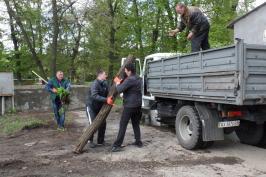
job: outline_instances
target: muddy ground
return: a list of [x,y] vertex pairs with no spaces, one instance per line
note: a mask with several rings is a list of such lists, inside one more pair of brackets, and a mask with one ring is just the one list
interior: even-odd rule
[[[205,176],[213,177],[220,176],[232,177],[239,176],[266,176],[266,149],[241,144],[232,140],[228,136],[227,140],[215,143],[214,146],[206,150],[190,151],[184,149],[178,145],[174,132],[168,128],[157,128],[145,125],[141,125],[142,137],[144,144],[144,148],[139,148],[129,145],[133,140],[133,133],[131,125],[129,124],[122,152],[111,153],[110,148],[117,134],[120,114],[120,109],[114,108],[108,119],[106,138],[107,146],[92,149],[86,146],[85,152],[79,155],[73,154],[72,152],[78,139],[87,123],[84,111],[75,111],[70,113],[74,117],[74,121],[68,124],[66,132],[58,132],[52,122],[50,126],[28,130],[24,130],[12,136],[0,136],[0,177],[20,177],[24,176],[39,177],[62,177],[71,176],[75,177],[86,176],[91,177],[95,176],[122,177],[131,176],[172,177],[181,176],[194,177]],[[39,118],[44,118],[51,119],[51,114],[39,114]]]

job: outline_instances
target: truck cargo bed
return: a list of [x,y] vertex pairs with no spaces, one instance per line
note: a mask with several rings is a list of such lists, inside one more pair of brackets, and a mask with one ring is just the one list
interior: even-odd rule
[[266,46],[262,45],[254,45],[246,44],[241,41],[234,45],[222,48],[208,50],[185,55],[162,59],[160,60],[147,62],[147,91],[151,93],[154,97],[173,98],[183,100],[188,100],[239,105],[243,105],[266,104]]

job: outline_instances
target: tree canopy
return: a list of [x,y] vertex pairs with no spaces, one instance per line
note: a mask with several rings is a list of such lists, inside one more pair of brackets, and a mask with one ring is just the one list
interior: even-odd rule
[[210,39],[211,47],[215,48],[228,45],[233,43],[233,31],[226,28],[227,24],[236,17],[248,11],[252,6],[253,0],[244,0],[243,2],[238,0],[184,0],[182,1],[174,0],[84,0],[1,0],[0,1],[6,8],[2,11],[1,24],[8,25],[8,31],[0,30],[0,37],[3,38],[7,34],[10,41],[8,47],[3,45],[8,42],[0,42],[0,71],[13,71],[18,80],[35,77],[31,74],[31,70],[35,70],[40,73],[43,77],[48,77],[53,76],[56,70],[63,70],[70,79],[74,82],[81,82],[93,80],[95,71],[99,68],[107,70],[111,78],[120,65],[120,59],[130,54],[142,59],[147,55],[158,52],[179,52],[186,53],[190,51],[190,43],[186,40],[187,31],[180,34],[175,38],[169,37],[167,32],[177,27],[179,18],[175,11],[175,5],[179,2],[183,2],[188,5],[199,6],[208,18],[211,24]]

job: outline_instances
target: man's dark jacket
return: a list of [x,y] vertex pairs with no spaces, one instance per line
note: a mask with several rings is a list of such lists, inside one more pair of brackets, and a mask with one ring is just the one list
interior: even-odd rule
[[108,86],[106,82],[107,81],[104,81],[96,79],[91,85],[88,95],[89,95],[87,101],[87,106],[89,106],[93,111],[98,112],[106,101],[107,100],[108,90]]
[[188,14],[186,15],[182,15],[181,17],[181,21],[178,28],[180,32],[184,30],[186,27],[192,32],[196,35],[207,30],[209,30],[210,26],[207,18],[200,10],[199,8],[195,7],[188,7]]
[[123,103],[124,107],[128,107],[132,108],[141,107],[142,101],[142,95],[141,90],[142,84],[142,80],[139,76],[135,75],[131,75],[125,79],[123,83],[119,84],[116,88],[119,93],[123,93]]

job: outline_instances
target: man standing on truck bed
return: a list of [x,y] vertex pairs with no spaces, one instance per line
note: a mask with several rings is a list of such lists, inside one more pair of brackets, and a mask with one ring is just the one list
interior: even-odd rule
[[116,141],[114,143],[112,148],[112,152],[116,152],[121,150],[121,146],[123,142],[129,120],[131,120],[132,125],[134,132],[135,138],[135,142],[132,144],[138,147],[142,147],[140,128],[139,126],[141,118],[142,112],[141,113],[142,96],[141,89],[142,83],[142,79],[138,76],[136,74],[135,69],[135,65],[132,63],[130,63],[125,65],[125,72],[127,76],[123,82],[124,83],[120,83],[123,81],[117,77],[114,80],[118,93],[123,93],[123,104],[124,108],[121,117],[119,130]]
[[208,37],[210,26],[206,16],[204,15],[198,7],[192,7],[194,6],[188,7],[181,3],[180,3],[176,5],[176,12],[181,15],[181,21],[178,27],[178,28],[169,31],[169,36],[175,36],[178,32],[182,32],[186,27],[189,29],[189,33],[187,37],[188,40],[191,40],[191,51],[194,52],[200,51],[200,49],[205,50],[209,49],[210,47],[208,39]]

